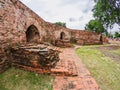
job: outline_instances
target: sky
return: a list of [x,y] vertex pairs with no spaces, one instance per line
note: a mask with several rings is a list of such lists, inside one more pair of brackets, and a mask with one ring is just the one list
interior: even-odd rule
[[89,22],[89,20],[93,19],[92,15],[92,11],[91,11],[94,5],[94,0],[19,0],[22,2],[36,13],[42,18],[46,21],[54,23],[57,22],[65,22],[68,28],[75,29],[85,30],[84,29],[85,25]]
[[[94,0],[19,0],[22,2],[36,13],[42,18],[46,21],[53,23],[61,21],[59,22],[65,22],[67,27],[73,29],[77,29],[84,30],[85,25],[92,19],[94,19],[92,15],[92,10],[94,6],[95,5]],[[114,31],[119,29],[115,27]]]

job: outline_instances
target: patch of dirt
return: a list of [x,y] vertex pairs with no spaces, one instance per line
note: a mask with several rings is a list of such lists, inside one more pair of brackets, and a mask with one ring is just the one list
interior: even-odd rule
[[120,48],[120,46],[112,45],[108,46],[102,46],[97,49],[101,50],[116,50]]
[[111,58],[111,59],[116,61],[120,63],[120,55],[115,54],[113,51],[119,49],[120,49],[120,46],[114,45],[108,45],[110,46],[105,46],[97,47],[97,49],[101,51],[104,55]]

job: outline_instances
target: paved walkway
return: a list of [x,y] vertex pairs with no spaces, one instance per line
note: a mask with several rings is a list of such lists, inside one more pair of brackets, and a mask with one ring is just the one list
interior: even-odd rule
[[[95,80],[90,74],[88,70],[86,69],[85,65],[81,62],[80,58],[76,55],[75,50],[76,49],[70,48],[65,48],[61,54],[60,53],[60,57],[61,61],[59,63],[57,66],[57,67],[59,66],[60,68],[60,66],[64,69],[69,70],[70,68],[70,72],[73,73],[73,76],[56,76],[56,78],[54,82],[53,89],[54,90],[100,90],[100,89]],[[60,64],[60,63],[62,60],[62,64]]]

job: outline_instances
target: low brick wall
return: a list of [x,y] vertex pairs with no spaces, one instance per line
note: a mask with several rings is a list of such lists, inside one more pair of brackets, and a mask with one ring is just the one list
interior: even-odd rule
[[108,41],[106,37],[104,36],[106,35],[102,35],[97,33],[84,30],[71,30],[71,36],[72,40],[74,40],[76,44],[83,45],[92,45],[97,44],[108,43]]

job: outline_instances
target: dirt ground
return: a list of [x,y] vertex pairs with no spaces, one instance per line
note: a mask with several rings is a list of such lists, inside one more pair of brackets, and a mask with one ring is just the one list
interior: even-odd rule
[[110,41],[110,44],[106,46],[97,47],[98,51],[99,50],[105,55],[109,57],[113,60],[118,61],[116,62],[120,63],[120,54],[116,54],[115,51],[116,51],[120,52],[120,41]]

